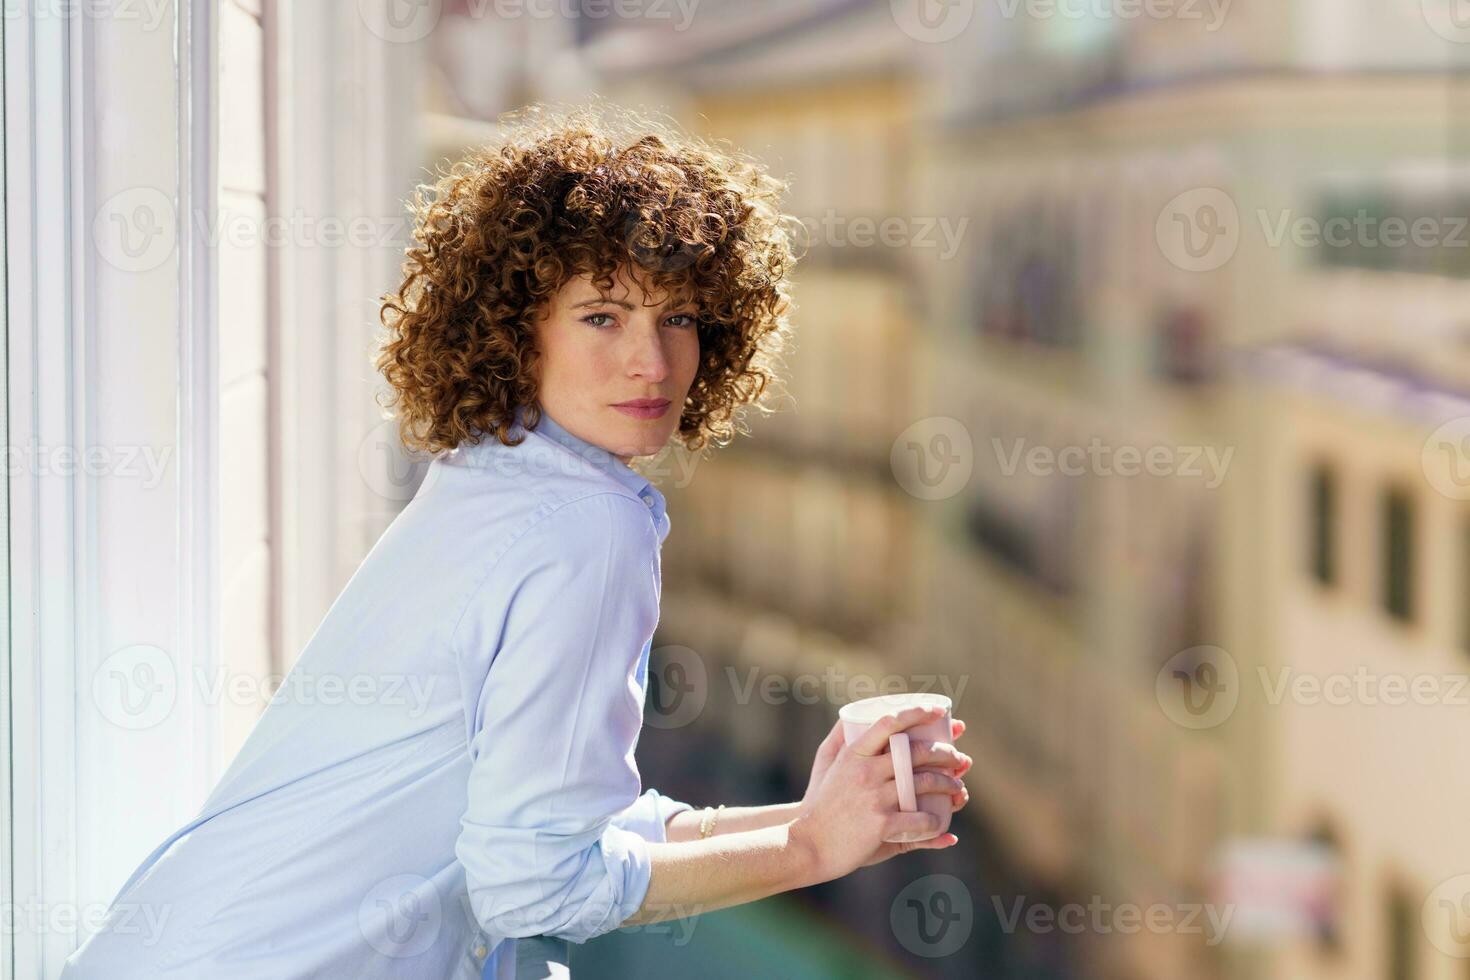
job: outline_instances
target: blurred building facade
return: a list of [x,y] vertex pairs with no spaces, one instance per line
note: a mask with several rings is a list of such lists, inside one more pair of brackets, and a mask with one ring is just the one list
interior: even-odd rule
[[[1208,860],[1240,816],[1229,811],[1241,794],[1242,750],[1225,732],[1182,729],[1159,709],[1154,677],[1175,654],[1219,637],[1221,495],[1204,462],[1225,459],[1227,423],[1221,412],[1220,353],[1234,313],[1239,265],[1202,277],[1172,267],[1154,243],[1155,217],[1174,195],[1193,187],[1234,186],[1234,163],[1206,127],[1208,114],[1179,100],[1219,98],[1202,92],[1135,94],[1128,74],[1145,69],[1148,45],[1113,21],[1062,35],[1063,22],[986,23],[991,50],[949,60],[934,78],[924,177],[932,208],[957,207],[972,219],[962,255],[952,263],[929,263],[929,294],[940,306],[926,324],[930,335],[927,415],[960,419],[973,440],[974,472],[966,488],[929,510],[924,589],[935,654],[975,677],[966,713],[977,720],[975,798],[1001,827],[1007,847],[1074,901],[1176,909],[1209,903]],[[1195,933],[1113,930],[1090,932],[1089,975],[1112,977],[1220,977],[1228,964]],[[1164,452],[1165,467],[1127,474],[1126,453]]]
[[[1095,31],[1053,31],[1061,22],[995,22],[986,54],[946,64],[935,85],[934,200],[965,200],[977,216],[971,263],[934,271],[947,310],[929,324],[942,343],[928,390],[975,434],[975,499],[957,502],[925,570],[936,576],[929,597],[953,596],[928,622],[975,657],[988,767],[971,775],[1022,852],[1084,893],[1139,905],[1229,901],[1217,888],[1232,843],[1253,839],[1328,851],[1338,862],[1330,899],[1307,913],[1315,932],[1256,936],[1242,918],[1219,950],[1183,934],[1097,935],[1099,976],[1446,977],[1462,973],[1426,941],[1431,893],[1466,864],[1453,816],[1458,792],[1428,780],[1417,762],[1442,757],[1463,720],[1447,707],[1422,713],[1360,703],[1339,707],[1279,696],[1280,679],[1367,672],[1372,679],[1462,676],[1460,512],[1424,481],[1426,438],[1438,423],[1464,414],[1463,251],[1360,240],[1335,248],[1279,230],[1357,216],[1433,219],[1442,232],[1465,212],[1454,70],[1464,56],[1417,6],[1235,5],[1217,33],[1179,22],[1100,23]],[[1006,472],[1002,446],[1079,447],[1161,449],[1178,467],[1164,476]],[[1170,702],[1169,672],[1230,665],[1230,708],[1195,725]],[[1182,219],[1204,245],[1211,219],[1224,222],[1222,252],[1193,252],[1162,225]],[[1221,462],[1218,481],[1182,469],[1194,454]],[[1276,884],[1285,893],[1295,880],[1287,858]]]
[[[1459,780],[1438,778],[1464,734],[1467,639],[1464,597],[1470,577],[1466,509],[1464,420],[1470,413],[1465,254],[1466,189],[1464,136],[1444,112],[1460,98],[1457,84],[1430,77],[1345,95],[1340,111],[1380,138],[1353,140],[1351,130],[1303,144],[1276,189],[1318,220],[1367,216],[1373,236],[1338,246],[1299,243],[1283,248],[1282,337],[1242,358],[1238,416],[1243,448],[1255,462],[1237,493],[1255,503],[1253,544],[1239,553],[1242,606],[1253,633],[1244,638],[1269,656],[1243,680],[1243,695],[1256,697],[1269,752],[1262,762],[1271,787],[1265,818],[1282,836],[1322,840],[1341,868],[1331,912],[1315,940],[1286,948],[1275,964],[1280,976],[1463,977],[1467,854],[1458,816],[1467,792]],[[1395,219],[1427,233],[1394,246],[1386,233]]]

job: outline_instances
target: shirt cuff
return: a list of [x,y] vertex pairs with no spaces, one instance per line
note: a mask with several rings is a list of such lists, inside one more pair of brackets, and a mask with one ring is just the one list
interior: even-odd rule
[[640,908],[646,896],[651,880],[651,861],[646,840],[636,833],[610,824],[604,831],[600,844],[609,880],[621,881],[620,895],[603,922],[590,929],[566,935],[571,941],[580,943],[618,928]]
[[646,841],[662,843],[667,842],[667,821],[677,813],[694,809],[693,805],[664,796],[651,787],[613,820],[614,825],[637,834]]

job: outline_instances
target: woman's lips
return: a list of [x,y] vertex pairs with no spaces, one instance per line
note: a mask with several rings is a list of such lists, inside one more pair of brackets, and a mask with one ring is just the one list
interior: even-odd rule
[[646,420],[657,419],[666,413],[671,403],[668,399],[650,399],[648,400],[637,400],[619,404],[612,406],[619,411],[636,418]]

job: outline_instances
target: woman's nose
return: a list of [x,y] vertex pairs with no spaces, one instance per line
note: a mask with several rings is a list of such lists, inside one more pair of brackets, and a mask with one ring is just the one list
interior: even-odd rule
[[632,349],[628,352],[628,370],[630,374],[661,382],[669,373],[669,361],[662,337],[656,328],[650,331],[636,331],[630,341]]

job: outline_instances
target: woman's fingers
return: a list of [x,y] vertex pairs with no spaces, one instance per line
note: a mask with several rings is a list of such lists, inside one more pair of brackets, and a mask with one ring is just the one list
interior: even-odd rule
[[928,834],[938,830],[942,824],[941,815],[920,810],[912,812],[897,812],[890,815],[883,835],[884,839],[907,834]]
[[818,758],[834,758],[844,745],[842,725],[840,719],[820,744],[817,754]]
[[911,744],[911,754],[914,766],[931,765],[958,770],[962,772],[969,768],[971,757],[947,743],[924,740],[914,740]]
[[904,709],[898,713],[883,716],[868,728],[851,746],[856,755],[875,756],[881,753],[888,744],[891,735],[942,715],[944,709],[917,706]]
[[958,838],[954,833],[946,832],[930,839],[921,841],[900,843],[898,846],[906,850],[933,849],[941,849],[951,846],[957,842]]
[[[914,787],[915,795],[936,794],[954,795],[963,789],[963,782],[944,771],[936,770],[930,771],[926,770],[914,773]],[[885,809],[897,810],[899,803],[897,783],[890,771],[886,781],[881,788],[881,798]]]
[[915,773],[914,777],[915,791],[916,795],[934,793],[954,794],[963,789],[964,782],[946,772],[929,770]]

